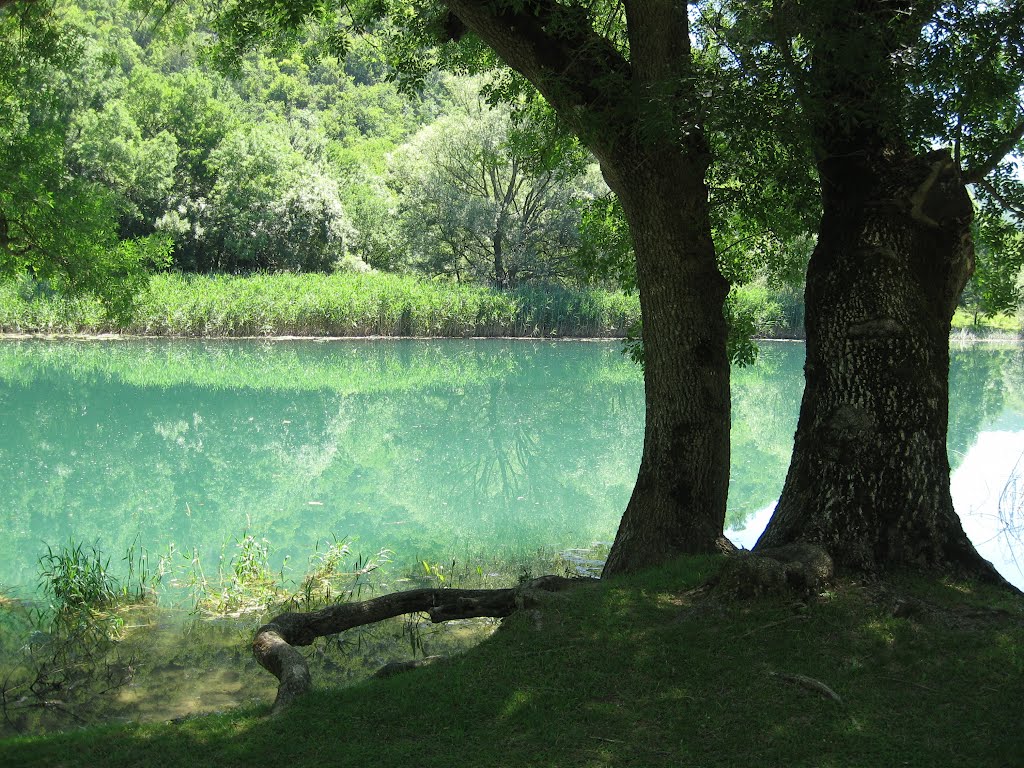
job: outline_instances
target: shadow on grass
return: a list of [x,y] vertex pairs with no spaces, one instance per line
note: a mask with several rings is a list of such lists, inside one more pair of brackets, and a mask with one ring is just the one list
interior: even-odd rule
[[[232,766],[236,765],[467,766],[1015,766],[1024,764],[1024,736],[1020,728],[1024,697],[1024,602],[964,583],[938,585],[918,579],[899,579],[880,585],[847,584],[807,606],[784,601],[730,604],[689,593],[715,565],[706,558],[552,597],[543,612],[522,612],[476,649],[442,664],[341,690],[315,692],[276,720],[262,717],[266,709],[191,719],[180,723],[102,729],[0,744],[0,764],[24,766]],[[839,703],[793,681],[800,675],[822,682],[842,697]]]

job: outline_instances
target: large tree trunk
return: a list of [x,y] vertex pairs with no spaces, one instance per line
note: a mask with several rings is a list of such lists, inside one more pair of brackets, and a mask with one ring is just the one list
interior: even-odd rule
[[546,2],[525,6],[511,2],[482,3],[471,0],[445,0],[445,5],[511,66],[531,81],[600,161],[606,179],[624,205],[634,243],[643,316],[647,410],[645,441],[637,483],[607,561],[605,574],[652,566],[677,554],[713,551],[721,543],[729,470],[729,375],[723,306],[728,286],[718,271],[711,239],[705,174],[711,157],[699,118],[702,100],[693,66],[687,3],[658,0],[627,0],[623,3],[629,46],[628,60],[621,52],[621,40],[599,35],[582,5]]
[[949,329],[958,297],[973,268],[972,205],[948,151],[935,151],[920,157],[897,160],[835,155],[819,164],[824,208],[818,243],[809,266],[806,291],[807,357],[805,367],[805,388],[790,468],[778,507],[756,548],[774,547],[798,540],[822,544],[840,567],[871,572],[895,566],[953,569],[999,578],[966,538],[951,501],[946,440],[948,416]]
[[628,176],[605,164],[605,174],[622,203],[628,219],[635,248],[642,314],[645,368],[646,426],[642,457],[636,485],[621,522],[604,571],[605,575],[652,565],[679,554],[713,552],[721,547],[728,486],[730,407],[726,325],[722,307],[729,288],[717,267],[708,218],[708,200],[701,157],[682,157],[668,152],[628,163]]

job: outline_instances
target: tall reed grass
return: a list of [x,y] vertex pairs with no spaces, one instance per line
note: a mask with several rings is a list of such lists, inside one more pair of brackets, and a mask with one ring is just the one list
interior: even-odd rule
[[0,284],[0,332],[53,333],[94,333],[115,332],[159,336],[211,336],[242,337],[284,335],[307,336],[415,336],[438,337],[498,336],[550,337],[554,336],[619,337],[640,317],[638,297],[595,289],[572,290],[557,286],[531,286],[504,293],[486,287],[436,282],[410,275],[340,273],[336,274],[258,274],[249,276],[156,274],[128,322],[118,324],[106,316],[98,302],[86,297],[62,298],[25,290],[15,282]]

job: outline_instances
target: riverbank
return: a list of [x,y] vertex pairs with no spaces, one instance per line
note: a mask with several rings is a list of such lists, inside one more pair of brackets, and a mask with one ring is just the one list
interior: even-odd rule
[[[59,298],[32,281],[0,283],[0,337],[184,337],[286,340],[301,338],[333,339],[352,338],[555,338],[582,339],[623,338],[640,320],[639,296],[598,289],[572,289],[554,285],[534,285],[504,292],[483,286],[433,281],[418,276],[377,273],[214,275],[166,273],[153,276],[147,293],[141,296],[130,317],[117,320],[108,317],[99,303],[92,297]],[[803,326],[787,317],[802,317],[802,311],[782,312],[759,285],[738,288],[736,310],[748,317],[758,339],[803,340]],[[951,339],[962,341],[1021,341],[1020,320],[1008,315],[976,317],[960,309],[953,318]]]
[[[53,734],[65,729],[135,722],[158,722],[256,705],[274,698],[277,681],[259,668],[249,650],[249,640],[261,624],[284,611],[311,612],[339,601],[354,601],[397,590],[428,588],[498,589],[514,586],[520,573],[574,572],[589,576],[608,548],[532,553],[513,558],[480,558],[473,565],[397,557],[387,550],[367,555],[337,536],[318,542],[298,573],[286,561],[278,570],[270,567],[271,544],[247,532],[230,547],[222,547],[216,571],[196,546],[181,550],[172,544],[158,555],[134,546],[119,560],[133,564],[127,573],[111,574],[112,557],[93,544],[65,544],[50,548],[39,560],[38,590],[25,585],[0,596],[0,741],[15,736]],[[496,629],[495,619],[471,619],[434,626],[423,616],[411,615],[347,632],[343,642],[318,644],[308,664],[322,685],[340,687],[370,678],[385,662],[410,654],[450,656],[473,647]]]
[[324,765],[441,766],[647,766],[823,765],[984,766],[1019,765],[1024,752],[1018,717],[1023,707],[1024,601],[971,583],[934,583],[911,577],[873,584],[845,583],[805,604],[788,601],[731,602],[691,591],[719,566],[716,559],[683,560],[657,570],[554,596],[541,609],[506,619],[501,630],[466,654],[386,680],[374,680],[343,689],[320,689],[277,718],[267,719],[268,705],[174,722],[100,728],[0,742],[0,763],[23,766],[236,766],[280,763],[299,768]]
[[107,317],[98,301],[89,297],[66,299],[51,295],[37,285],[25,282],[0,284],[0,332],[40,334],[120,334],[146,336],[215,337],[418,337],[623,337],[640,316],[638,296],[595,289],[572,290],[558,286],[531,286],[504,292],[481,286],[438,282],[413,276],[378,273],[223,275],[208,276],[167,273],[154,276],[130,317],[117,321]]

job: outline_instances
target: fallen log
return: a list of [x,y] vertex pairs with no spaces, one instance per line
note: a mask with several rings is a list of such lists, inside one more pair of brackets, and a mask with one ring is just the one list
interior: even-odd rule
[[588,578],[570,578],[549,575],[533,579],[510,589],[442,589],[428,588],[392,593],[360,602],[335,604],[311,613],[288,612],[281,614],[257,629],[252,646],[254,655],[258,663],[278,678],[279,684],[271,714],[277,714],[311,687],[311,677],[305,657],[295,646],[309,646],[318,638],[410,613],[425,613],[433,623],[477,617],[502,618],[535,603],[537,592],[556,592],[584,583],[596,581]]

